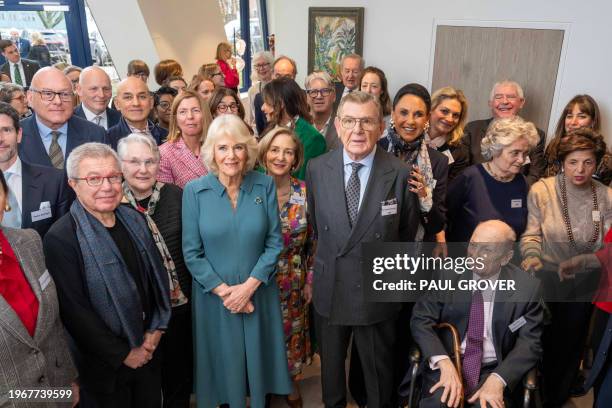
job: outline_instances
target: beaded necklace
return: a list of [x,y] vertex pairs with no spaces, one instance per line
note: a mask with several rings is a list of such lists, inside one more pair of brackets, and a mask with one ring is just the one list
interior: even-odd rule
[[[594,245],[598,238],[600,229],[600,220],[595,221],[593,218],[594,228],[593,235],[587,244],[588,244],[582,252],[576,244],[571,226],[567,199],[566,180],[565,176],[563,175],[560,182],[561,190],[562,213],[567,235],[570,242],[574,249],[579,253],[587,253],[592,251]],[[598,212],[598,202],[596,192],[595,184],[591,181],[593,212]]]

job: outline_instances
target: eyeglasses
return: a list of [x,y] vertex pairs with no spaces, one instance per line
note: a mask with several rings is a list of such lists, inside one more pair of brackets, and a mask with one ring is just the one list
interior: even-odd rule
[[165,102],[160,102],[158,106],[163,110],[166,111],[171,107],[171,103],[169,102],[163,101]]
[[35,89],[33,88],[29,88],[30,91],[40,94],[42,100],[47,101],[54,101],[56,94],[62,102],[72,102],[73,98],[73,91],[60,91],[58,92],[46,89],[42,90]]
[[345,118],[340,118],[341,126],[345,129],[349,130],[354,128],[359,122],[363,130],[374,130],[379,123],[378,119],[366,117],[367,118],[363,118],[343,117]]
[[16,100],[20,100],[18,101],[24,102],[26,100],[26,96],[23,94],[19,95],[21,96],[12,97],[11,100],[11,101]]
[[237,112],[238,110],[238,106],[236,103],[232,103],[228,105],[224,104],[220,104],[217,106],[217,110],[220,112],[225,112],[229,109],[233,112]]
[[140,160],[136,159],[133,159],[129,160],[122,160],[122,162],[127,164],[129,166],[135,168],[139,168],[143,165],[148,169],[158,164],[158,160],[152,159]]
[[254,65],[254,68],[257,70],[261,70],[270,66],[270,64],[269,63],[265,63],[263,64],[258,64]]
[[101,186],[106,178],[110,184],[121,184],[123,181],[123,175],[120,173],[105,177],[101,176],[91,176],[80,178],[72,178],[75,180],[85,180],[88,185],[94,187]]
[[310,89],[306,90],[306,93],[312,98],[314,98],[320,95],[320,96],[325,97],[329,96],[331,94],[332,90],[331,88],[323,88],[321,89]]

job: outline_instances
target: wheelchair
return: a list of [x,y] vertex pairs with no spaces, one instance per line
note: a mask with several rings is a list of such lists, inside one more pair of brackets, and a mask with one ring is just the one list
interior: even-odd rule
[[[418,377],[422,364],[427,363],[422,361],[422,357],[420,349],[416,345],[411,349],[409,358],[410,362],[410,379],[408,397],[402,408],[418,408],[421,397],[420,383]],[[524,408],[542,408],[542,403],[539,390],[538,371],[536,366],[531,369],[523,378],[523,388],[521,394],[521,401],[516,401],[518,406]],[[451,360],[459,376],[459,379],[463,384],[461,354],[461,340],[458,330],[451,323],[440,323],[434,327],[438,330],[449,330],[453,340],[453,352],[451,356]],[[464,399],[462,398],[459,407],[464,408]]]

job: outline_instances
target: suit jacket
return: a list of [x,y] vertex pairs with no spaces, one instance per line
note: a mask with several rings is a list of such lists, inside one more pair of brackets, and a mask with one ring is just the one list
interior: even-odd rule
[[[368,182],[355,224],[351,230],[347,211],[344,180],[343,149],[338,149],[311,160],[308,166],[306,179],[309,220],[318,239],[314,265],[313,298],[314,307],[319,314],[329,319],[331,324],[354,325],[367,325],[395,318],[401,307],[400,303],[365,302],[362,288],[361,261],[361,242],[383,242],[412,241],[416,233],[419,217],[419,207],[416,195],[408,190],[408,181],[410,170],[406,164],[381,149],[377,148]],[[381,201],[397,199],[397,213],[381,216]]]
[[[41,166],[52,167],[52,164],[41,138],[36,121],[36,115],[35,114],[21,121],[23,131],[23,137],[22,141],[19,145],[19,156],[23,161]],[[68,129],[65,157],[67,159],[72,150],[84,143],[93,142],[106,143],[106,134],[103,128],[77,116],[73,115],[68,121]]]
[[334,112],[338,110],[337,109],[342,98],[345,87],[343,83],[341,82],[335,82],[334,85],[336,96],[336,98],[334,104]]
[[[131,129],[125,119],[121,117],[116,125],[108,128],[107,135],[108,142],[113,149],[117,150],[117,145],[120,139],[132,133]],[[161,145],[165,140],[167,138],[168,132],[166,129],[162,128],[150,121],[148,121],[148,127],[151,134],[156,141],[157,145]]]
[[[32,78],[36,72],[40,69],[40,65],[35,61],[27,59],[21,58],[27,86],[30,86]],[[0,70],[6,74],[14,81],[12,73],[10,72],[11,70],[10,62],[6,61],[0,68]]]
[[[493,118],[481,120],[476,120],[467,124],[464,131],[463,141],[466,145],[469,151],[469,165],[484,163],[485,160],[481,153],[481,141],[485,136],[487,129]],[[535,148],[529,153],[530,164],[524,165],[522,171],[530,185],[542,177],[546,168],[547,163],[544,157],[544,150],[546,139],[544,131],[538,128],[537,129],[539,140]]]
[[19,49],[20,56],[21,55],[28,55],[30,51],[31,47],[31,43],[29,40],[20,37],[17,41],[16,45]]
[[[116,110],[106,107],[107,120],[108,128],[110,128],[118,124],[121,117],[121,113]],[[74,113],[75,115],[87,120],[85,113],[82,107],[82,103],[75,108]]]
[[[73,190],[68,186],[65,172],[58,169],[32,165],[22,161],[22,228],[34,228],[42,238],[54,222],[67,212],[74,198]],[[49,203],[51,211],[51,216],[37,221],[32,221],[32,212],[39,211],[42,203]]]
[[[537,363],[542,354],[541,336],[543,328],[543,310],[541,304],[541,294],[539,282],[514,265],[510,264],[502,268],[499,279],[514,279],[516,291],[496,291],[492,320],[493,342],[498,363],[494,371],[502,377],[511,389],[520,382],[521,378]],[[422,351],[423,358],[426,360],[435,355],[450,355],[453,349],[451,331],[445,330],[437,333],[433,326],[438,323],[445,322],[453,324],[459,331],[460,338],[464,339],[467,331],[471,302],[471,294],[466,291],[445,292],[445,295],[436,295],[431,292],[415,304],[410,326],[413,337]],[[522,317],[525,319],[525,324],[513,333],[508,326]],[[512,301],[513,295],[530,301]],[[458,279],[468,279],[452,273]]]
[[335,127],[334,123],[335,111],[334,111],[330,120],[330,122],[324,136],[326,143],[328,151],[334,150],[339,148],[342,149],[343,145],[337,133],[336,127]]
[[24,230],[1,227],[20,264],[24,274],[39,302],[39,307],[34,337],[30,336],[20,319],[9,304],[0,295],[0,406],[14,406],[8,402],[8,390],[21,388],[44,387],[68,387],[76,379],[77,375],[67,344],[65,332],[60,320],[56,289],[54,282],[50,279],[45,288],[41,288],[40,277],[48,273],[45,266],[40,236],[32,230]]

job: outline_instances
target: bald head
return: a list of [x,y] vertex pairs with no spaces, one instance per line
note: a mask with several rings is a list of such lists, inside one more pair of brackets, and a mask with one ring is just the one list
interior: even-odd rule
[[501,269],[501,267],[508,264],[512,258],[513,254],[513,245],[516,239],[516,235],[513,229],[507,224],[500,220],[491,220],[479,223],[472,235],[468,249],[468,256],[474,259],[481,258],[483,264],[483,268],[474,268],[473,272],[483,278],[488,278],[498,273]]
[[288,77],[295,80],[297,73],[295,62],[291,59],[284,56],[280,56],[275,62],[273,66],[273,77],[274,79],[282,77]]
[[516,239],[516,235],[513,229],[506,223],[500,220],[488,220],[478,224],[472,235],[470,242],[493,243],[513,243]]
[[81,72],[78,85],[76,90],[84,107],[96,115],[101,114],[107,107],[112,96],[112,90],[110,78],[104,70],[96,66],[92,66],[86,68]]
[[115,102],[123,116],[130,125],[139,129],[145,129],[147,125],[147,118],[153,106],[153,101],[146,83],[139,78],[132,76],[125,79],[120,82],[117,88],[117,97]]
[[46,126],[54,130],[58,129],[69,120],[73,112],[73,96],[72,85],[69,79],[59,69],[52,67],[46,67],[37,71],[33,77],[27,95],[28,102],[39,120]]

